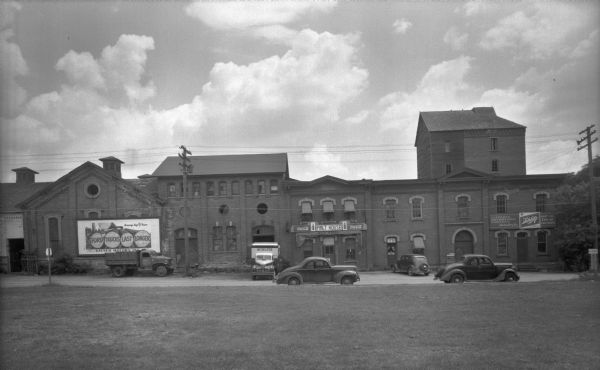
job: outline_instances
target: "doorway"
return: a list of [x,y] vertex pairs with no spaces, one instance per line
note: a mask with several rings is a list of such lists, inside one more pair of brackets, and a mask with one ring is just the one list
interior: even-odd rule
[[8,239],[9,257],[9,264],[10,262],[9,271],[12,272],[21,272],[22,270],[21,261],[21,257],[24,250],[24,239]]
[[455,247],[455,260],[460,261],[465,254],[469,254],[474,252],[474,239],[472,234],[469,231],[463,230],[456,234],[454,243]]
[[517,263],[521,263],[529,261],[528,260],[528,233],[526,232],[518,232],[517,235]]
[[261,225],[253,228],[252,233],[252,243],[259,242],[275,242],[274,227],[267,225]]
[[[175,231],[175,245],[176,259],[177,267],[184,267],[185,245],[185,236],[184,229],[179,229]],[[188,245],[189,258],[188,260],[190,265],[198,262],[198,237],[197,230],[192,228],[188,228],[188,239],[189,247]]]

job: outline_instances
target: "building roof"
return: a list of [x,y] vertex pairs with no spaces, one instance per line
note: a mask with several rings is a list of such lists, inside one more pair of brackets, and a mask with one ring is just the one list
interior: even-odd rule
[[[275,153],[273,154],[255,154],[233,155],[199,156],[192,156],[188,157],[193,167],[191,175],[227,175],[250,174],[275,173],[284,173],[288,178],[288,164],[287,153]],[[182,174],[180,166],[181,158],[174,156],[165,159],[151,175],[157,177],[168,176],[181,176]]]
[[17,212],[21,212],[20,208],[15,206],[52,183],[49,182],[41,182],[39,183],[20,184],[14,183],[4,183],[0,184],[0,213]]
[[493,107],[475,107],[471,110],[449,111],[437,111],[421,112],[420,117],[426,128],[429,132],[442,131],[460,131],[464,130],[491,129],[522,128],[526,128],[524,126],[503,118],[497,116]]

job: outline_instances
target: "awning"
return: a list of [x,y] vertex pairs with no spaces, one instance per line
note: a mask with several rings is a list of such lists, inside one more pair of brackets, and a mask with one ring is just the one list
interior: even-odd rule
[[351,212],[355,212],[355,205],[354,201],[350,200],[346,200],[344,204],[344,212],[348,212],[347,213]]
[[333,202],[329,201],[327,201],[323,203],[323,212],[326,213],[334,213],[333,204]]
[[414,237],[413,240],[413,247],[416,249],[423,249],[425,248],[424,239],[421,237]]
[[312,214],[312,212],[311,203],[307,202],[303,202],[302,204],[301,202],[302,214]]

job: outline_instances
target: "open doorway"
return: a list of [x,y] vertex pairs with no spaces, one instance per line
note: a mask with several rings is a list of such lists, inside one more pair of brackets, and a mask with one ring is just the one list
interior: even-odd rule
[[24,250],[24,239],[8,239],[9,259],[9,266],[10,272],[21,272],[22,270],[21,261],[21,257]]

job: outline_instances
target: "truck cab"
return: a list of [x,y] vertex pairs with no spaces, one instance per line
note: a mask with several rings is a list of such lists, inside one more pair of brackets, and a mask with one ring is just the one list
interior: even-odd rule
[[270,242],[257,242],[250,245],[251,271],[252,279],[254,280],[261,276],[273,278],[275,274],[275,264],[276,260],[279,256],[280,247],[278,243]]

